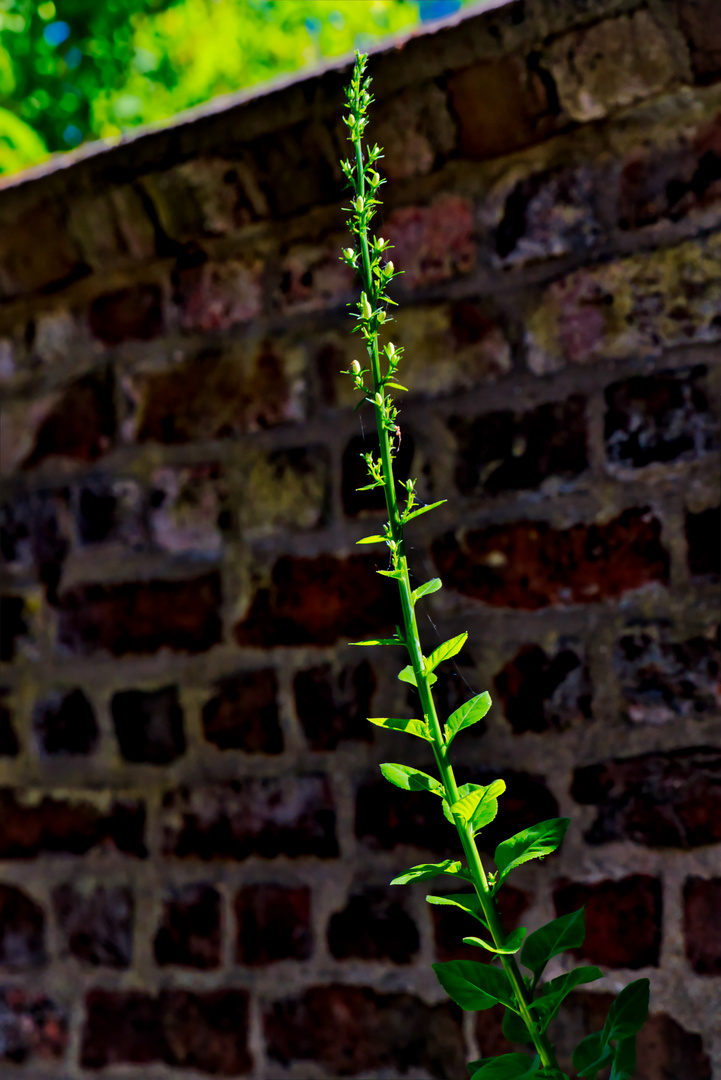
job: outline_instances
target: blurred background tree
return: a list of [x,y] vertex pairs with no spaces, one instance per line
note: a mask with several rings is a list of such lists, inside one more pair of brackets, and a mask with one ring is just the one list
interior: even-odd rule
[[417,23],[450,14],[471,0],[39,0],[0,0],[0,173],[15,172],[60,151],[68,151],[86,140],[117,137],[139,124],[162,121],[180,111],[228,93],[377,42],[380,38],[412,29]]

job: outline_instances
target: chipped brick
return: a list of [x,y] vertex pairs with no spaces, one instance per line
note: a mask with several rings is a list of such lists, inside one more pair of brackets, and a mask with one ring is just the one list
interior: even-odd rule
[[222,467],[216,463],[179,468],[165,466],[153,472],[150,498],[149,527],[153,543],[158,549],[171,554],[191,554],[211,557],[219,554],[223,544],[222,528],[228,519],[227,501],[228,493]]
[[461,196],[448,194],[440,196],[428,206],[411,206],[398,208],[389,213],[383,231],[393,246],[393,262],[404,270],[403,284],[406,289],[426,287],[469,272],[474,268],[476,259],[472,208],[470,202]]
[[585,723],[591,719],[591,688],[589,672],[581,649],[576,645],[562,643],[550,656],[538,645],[524,645],[496,676],[494,681],[504,708],[504,712],[514,734],[529,732],[562,731]]
[[581,253],[594,246],[601,230],[595,211],[596,189],[600,178],[591,170],[585,167],[571,170],[546,171],[534,174],[517,181],[506,197],[501,218],[495,231],[495,248],[500,262],[505,266],[518,265],[571,253]]
[[448,109],[446,95],[435,83],[428,82],[420,86],[415,85],[381,104],[377,115],[372,121],[371,138],[384,148],[383,175],[390,180],[425,175],[431,171],[438,160],[452,150],[455,143],[455,125]]
[[256,967],[283,960],[308,960],[312,954],[314,942],[311,920],[311,891],[306,886],[292,887],[269,883],[246,886],[239,891],[235,900],[235,913],[237,928],[235,955],[236,962],[245,966]]
[[56,691],[36,701],[33,710],[33,727],[38,744],[42,753],[49,756],[64,754],[82,755],[91,753],[97,743],[98,735],[98,728],[94,710],[82,690],[76,689],[66,693]]
[[95,461],[109,451],[115,436],[115,421],[112,374],[108,371],[99,371],[76,380],[64,390],[36,428],[33,444],[20,463],[23,469],[33,468],[49,458],[58,457],[86,463]]
[[331,466],[327,449],[321,445],[274,450],[270,452],[248,448],[243,457],[244,497],[238,512],[239,525],[242,535],[253,539],[285,530],[314,529],[324,524],[329,514]]
[[297,713],[310,747],[314,750],[335,750],[340,743],[346,740],[372,741],[372,729],[366,719],[370,712],[372,696],[376,687],[376,678],[368,660],[355,665],[346,665],[336,673],[328,663],[296,673],[293,685]]
[[275,672],[271,667],[221,679],[216,684],[217,693],[205,704],[202,714],[204,737],[220,749],[241,749],[245,752],[275,754],[282,753],[284,742],[279,717],[277,698],[278,686]]
[[49,1061],[61,1059],[64,1055],[69,1039],[69,1027],[67,1014],[54,1001],[38,991],[31,991],[16,987],[0,988],[0,1028],[3,1037],[0,1043],[0,1060],[19,1065],[34,1059]]
[[707,633],[683,641],[673,640],[662,625],[649,625],[620,637],[614,652],[614,665],[619,677],[626,716],[633,723],[660,725],[685,717],[699,720],[721,708],[721,660],[716,627],[710,627]]
[[183,270],[179,273],[176,300],[180,308],[180,320],[182,328],[187,331],[209,332],[228,329],[232,326],[248,322],[260,314],[262,305],[262,264],[258,262],[247,263],[236,260],[231,260],[224,262],[205,262],[201,266]]
[[91,303],[88,316],[90,328],[95,337],[107,345],[116,345],[130,339],[148,341],[158,336],[163,328],[162,298],[159,285],[136,285],[115,292],[97,297]]
[[574,955],[610,968],[625,968],[636,969],[648,966],[658,967],[662,932],[662,880],[645,875],[635,875],[617,880],[606,880],[591,884],[563,883],[554,888],[553,898],[557,915],[569,914],[585,905],[586,936],[583,947],[573,950]]
[[156,962],[159,966],[177,966],[205,970],[217,968],[221,962],[221,896],[215,888],[204,883],[192,883],[174,888],[169,896],[164,899],[162,920],[154,939],[153,949]]
[[338,251],[345,237],[338,237],[324,246],[300,246],[291,249],[282,261],[280,269],[281,276],[275,302],[281,311],[304,312],[315,311],[334,306],[351,294],[354,278],[354,272],[338,259]]
[[63,943],[63,952],[91,966],[121,969],[129,967],[132,957],[132,940],[134,916],[134,898],[131,890],[123,886],[97,886],[90,882],[58,885],[52,892],[53,907]]

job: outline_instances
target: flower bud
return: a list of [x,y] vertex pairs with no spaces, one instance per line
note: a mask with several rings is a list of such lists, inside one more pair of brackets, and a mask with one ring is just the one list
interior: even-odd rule
[[351,363],[351,369],[355,375],[359,374],[361,370],[361,365],[355,358]]

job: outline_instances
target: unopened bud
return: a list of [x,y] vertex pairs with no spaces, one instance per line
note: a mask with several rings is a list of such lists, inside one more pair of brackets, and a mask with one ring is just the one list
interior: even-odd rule
[[351,369],[355,375],[359,374],[361,370],[361,365],[355,358],[351,363]]
[[390,261],[386,265],[385,270],[388,277],[394,273],[394,265],[392,261]]

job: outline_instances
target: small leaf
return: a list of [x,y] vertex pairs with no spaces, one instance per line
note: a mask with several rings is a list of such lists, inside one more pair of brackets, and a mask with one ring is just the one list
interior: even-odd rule
[[389,782],[402,789],[416,791],[423,790],[442,795],[443,788],[439,781],[425,773],[408,766],[390,763],[380,764],[381,773]]
[[588,1036],[581,1041],[572,1053],[572,1063],[580,1077],[585,1077],[591,1080],[596,1080],[597,1074],[610,1063],[613,1057],[613,1050],[605,1042],[602,1037],[602,1033],[598,1032]]
[[529,1080],[533,1077],[538,1075],[540,1060],[538,1054],[533,1060],[525,1054],[517,1053],[512,1053],[474,1063],[481,1065],[480,1069],[472,1073],[471,1080]]
[[504,947],[499,948],[492,944],[476,937],[465,937],[462,939],[464,943],[480,947],[489,952],[501,955],[514,955],[520,948],[527,931],[525,928],[518,928],[508,935]]
[[457,654],[463,647],[468,637],[468,633],[464,632],[437,647],[425,661],[424,666],[427,673],[433,672],[438,665],[445,660]]
[[474,697],[454,711],[448,719],[445,726],[446,741],[448,746],[458,732],[480,721],[487,713],[491,706],[491,698],[487,691]]
[[536,983],[550,958],[570,948],[578,948],[583,944],[585,933],[584,907],[578,911],[560,917],[551,921],[530,935],[525,941],[520,958],[521,962],[532,971]]
[[521,1016],[509,1009],[505,1009],[502,1027],[503,1034],[509,1042],[517,1044],[532,1044],[532,1037]]
[[432,741],[428,726],[425,722],[415,719],[393,718],[367,718],[369,722],[377,726],[390,730],[402,731],[416,736],[422,738],[427,741]]
[[415,589],[412,594],[412,598],[413,604],[422,597],[436,592],[442,588],[442,581],[438,578],[434,578]]
[[621,991],[610,1007],[603,1031],[604,1041],[608,1042],[612,1040],[623,1039],[633,1036],[640,1030],[648,1014],[650,994],[650,981],[646,978],[633,981]]
[[636,1069],[636,1053],[635,1036],[630,1036],[619,1041],[615,1051],[613,1065],[609,1080],[632,1080],[634,1074]]
[[515,1000],[509,979],[504,971],[487,964],[463,960],[432,964],[434,971],[442,987],[459,1006],[467,1011],[486,1010],[498,1002],[515,1009]]
[[403,514],[403,523],[405,524],[414,519],[444,504],[447,500],[444,499],[432,504],[420,508],[410,512],[409,514]]
[[[416,681],[415,674],[411,665],[407,665],[398,675],[398,679],[413,686],[417,686]],[[432,686],[437,681],[437,677],[432,674],[427,676],[429,685]]]
[[598,980],[603,977],[603,973],[596,967],[588,966],[583,966],[551,980],[542,987],[540,996],[533,1002],[532,1008],[542,1026],[542,1031],[546,1029],[557,1013],[559,1008],[563,1001],[577,986]]
[[455,875],[458,871],[453,868],[461,869],[461,864],[456,860],[448,859],[441,863],[437,864],[419,864],[411,868],[403,874],[393,879],[390,884],[393,885],[402,885],[417,881],[429,880],[445,873]]
[[427,895],[425,899],[429,904],[437,906],[453,906],[457,907],[471,915],[483,924],[488,929],[479,899],[475,893],[458,893],[447,896]]
[[497,846],[494,859],[499,872],[499,883],[515,868],[532,859],[543,857],[556,849],[562,842],[570,822],[569,818],[558,818],[547,820],[522,831]]
[[460,817],[466,823],[470,823],[475,832],[495,818],[497,811],[497,797],[505,791],[506,786],[504,780],[496,780],[489,786],[480,786],[450,806],[451,813]]
[[394,570],[379,570],[375,571],[380,575],[390,578],[401,580],[403,576],[403,571],[399,569]]
[[[483,790],[483,785],[468,783],[458,787],[459,801],[472,792]],[[455,825],[455,820],[451,812],[448,802],[444,798],[443,809],[443,813],[447,820],[453,825]]]
[[391,645],[398,645],[404,643],[397,638],[377,638],[367,640],[347,643],[351,646],[359,647],[364,646]]
[[[357,545],[385,542],[386,538],[380,535],[374,535],[372,536],[368,536],[356,541]],[[366,490],[364,489],[357,489],[360,490]]]
[[408,388],[405,387],[395,382],[387,382],[383,385],[397,389],[408,392]]

